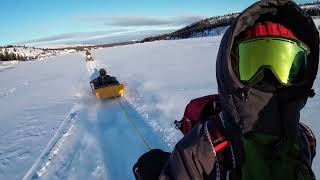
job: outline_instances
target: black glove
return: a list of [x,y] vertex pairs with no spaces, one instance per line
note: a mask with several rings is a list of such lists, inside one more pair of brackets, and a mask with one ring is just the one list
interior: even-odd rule
[[135,176],[136,180],[157,180],[159,177],[162,170],[170,155],[170,153],[162,151],[163,150],[157,149],[153,149],[146,153],[141,156],[133,167],[133,172]]

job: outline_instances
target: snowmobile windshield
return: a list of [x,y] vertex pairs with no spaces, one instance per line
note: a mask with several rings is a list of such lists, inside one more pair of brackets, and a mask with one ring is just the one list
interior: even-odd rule
[[265,69],[269,69],[274,75],[282,85],[288,86],[299,83],[303,80],[303,77],[306,71],[307,56],[310,52],[309,48],[303,43],[301,41],[284,38],[274,37],[260,37],[243,41],[239,43],[238,48],[238,65],[239,79],[243,82],[247,84],[253,84],[263,79]]

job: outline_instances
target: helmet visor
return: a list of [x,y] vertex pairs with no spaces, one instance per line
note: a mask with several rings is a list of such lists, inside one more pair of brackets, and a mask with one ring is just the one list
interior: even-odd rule
[[305,71],[307,60],[307,56],[310,52],[308,47],[300,41],[292,40],[284,38],[272,37],[258,37],[260,38],[251,39],[240,42],[238,51],[239,59],[239,72],[240,80],[246,82],[250,83],[250,80],[255,79],[254,76],[263,75],[262,71],[266,68],[270,69],[281,84],[288,85],[293,84],[297,80],[297,76],[305,73]]

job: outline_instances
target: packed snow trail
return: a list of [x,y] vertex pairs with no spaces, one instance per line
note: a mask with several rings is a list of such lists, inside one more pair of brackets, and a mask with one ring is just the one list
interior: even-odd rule
[[[128,121],[126,116],[122,109],[116,100],[98,101],[88,104],[79,112],[78,125],[79,130],[73,129],[71,133],[75,133],[71,136],[64,136],[59,140],[65,144],[60,144],[54,149],[52,149],[52,153],[59,151],[59,153],[54,159],[50,153],[46,160],[35,174],[34,179],[124,179],[133,179],[132,166],[140,155],[148,150],[146,146]],[[140,114],[136,112],[127,101],[121,98],[120,102],[130,116],[137,128],[141,131],[141,135],[154,147],[168,149],[167,145],[162,141],[161,137],[157,136],[152,129],[147,126]],[[67,142],[64,138],[68,138]]]
[[[140,155],[154,147],[164,149],[169,149],[163,140],[147,125],[142,117],[125,99],[125,97],[101,101],[92,94],[93,93],[89,93],[83,97],[82,103],[77,106],[77,110],[73,110],[71,114],[71,118],[67,118],[40,157],[26,175],[23,179],[114,179],[133,179],[132,167]],[[91,78],[97,75],[96,73],[101,66],[93,62],[87,62],[87,69]],[[69,119],[74,120],[67,128],[66,125]]]

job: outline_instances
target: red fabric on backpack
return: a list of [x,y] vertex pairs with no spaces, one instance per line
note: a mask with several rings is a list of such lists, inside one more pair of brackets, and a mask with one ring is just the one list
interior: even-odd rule
[[299,124],[301,129],[303,130],[303,132],[307,139],[309,144],[309,146],[311,153],[312,158],[314,158],[316,154],[316,139],[314,134],[308,126],[300,122]]
[[[210,142],[212,150],[215,155],[217,160],[215,166],[217,174],[216,175],[217,179],[223,177],[229,176],[230,179],[236,180],[240,179],[240,175],[237,168],[241,167],[241,163],[241,159],[237,159],[235,153],[239,151],[240,144],[236,140],[232,141],[227,135],[225,128],[223,124],[223,120],[218,115],[221,110],[221,108],[218,95],[210,95],[191,100],[185,109],[184,115],[181,121],[179,121],[182,125],[178,127],[184,134],[188,133],[190,130],[200,122],[204,122],[204,131]],[[316,153],[316,140],[311,130],[304,124],[300,124],[300,127],[306,138],[308,142],[311,154],[311,158],[313,159]]]
[[176,128],[178,128],[182,131],[184,135],[200,122],[204,122],[204,131],[210,142],[212,146],[212,150],[218,160],[216,162],[215,168],[219,168],[216,171],[216,176],[217,178],[229,171],[229,177],[238,180],[237,174],[234,170],[236,166],[235,158],[231,144],[231,142],[225,135],[224,127],[219,115],[218,115],[221,110],[221,107],[218,94],[201,97],[191,100],[187,105],[185,109],[184,115],[181,121],[175,121]]
[[216,94],[217,95],[210,95],[198,98],[191,100],[187,106],[186,106],[183,118],[182,119],[180,122],[182,123],[181,126],[180,130],[181,130],[183,134],[185,134],[191,130],[197,123],[201,121],[201,118],[205,118],[203,117],[207,115],[206,114],[207,108],[213,107],[214,106],[209,106],[215,101],[217,102],[219,98],[220,97]]

